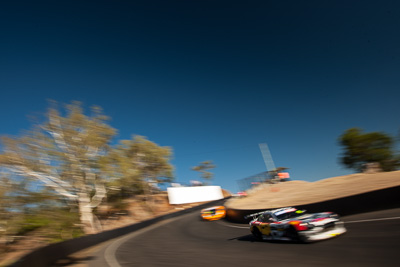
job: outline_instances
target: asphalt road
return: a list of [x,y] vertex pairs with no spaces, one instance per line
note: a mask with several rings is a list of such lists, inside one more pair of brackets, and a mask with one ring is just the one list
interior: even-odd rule
[[327,240],[308,244],[303,244],[288,242],[279,242],[255,241],[249,231],[247,225],[231,224],[225,221],[207,222],[200,220],[199,212],[192,213],[152,226],[119,239],[106,246],[95,255],[94,260],[88,264],[93,267],[110,266],[239,266],[360,266],[400,266],[400,208],[343,217],[348,232],[344,235]]

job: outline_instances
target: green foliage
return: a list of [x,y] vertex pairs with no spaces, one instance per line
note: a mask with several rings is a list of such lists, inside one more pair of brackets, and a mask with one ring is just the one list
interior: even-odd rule
[[31,185],[22,181],[20,182],[6,177],[2,177],[0,185],[0,236],[5,240],[12,241],[15,236],[20,236],[32,234],[47,238],[49,241],[54,242],[75,237],[82,235],[79,222],[79,213],[72,213],[64,201],[46,187],[38,191],[31,191]]
[[34,209],[24,215],[13,222],[16,235],[25,235],[33,231],[37,231],[42,237],[48,238],[50,242],[56,242],[73,238],[83,235],[83,233],[79,225],[79,217],[77,213],[72,213],[68,210],[64,208],[53,208],[51,209]]
[[201,177],[202,178],[206,181],[210,181],[213,177],[213,173],[208,170],[210,170],[216,168],[216,164],[215,166],[212,161],[203,161],[197,166],[192,167],[192,170],[197,171],[198,171]]
[[19,235],[25,235],[25,234],[41,227],[42,227],[46,226],[50,224],[50,220],[41,216],[33,215],[25,215],[25,219],[18,223],[21,225],[18,229],[16,234]]
[[101,108],[92,107],[90,116],[85,115],[79,102],[74,102],[65,108],[65,115],[56,108],[54,103],[48,111],[45,122],[34,125],[32,130],[24,133],[21,137],[6,137],[2,139],[4,148],[4,152],[0,154],[0,165],[10,173],[12,172],[14,179],[18,179],[27,185],[31,182],[44,184],[52,193],[60,198],[66,199],[71,206],[79,205],[79,209],[83,226],[86,232],[95,232],[100,230],[99,226],[93,223],[93,208],[100,204],[106,194],[104,184],[107,178],[101,171],[101,159],[110,151],[110,142],[116,131],[106,123],[108,118],[102,114]]
[[142,136],[133,136],[131,140],[122,140],[110,153],[106,160],[108,162],[106,171],[113,174],[114,180],[108,185],[119,189],[114,191],[110,190],[109,198],[120,196],[128,196],[134,194],[146,193],[152,184],[161,184],[173,181],[173,172],[174,168],[170,162],[172,155],[172,149],[169,147],[162,147]]
[[379,132],[363,133],[361,129],[357,128],[350,128],[339,138],[339,143],[343,146],[344,152],[340,162],[346,167],[358,171],[362,171],[366,163],[372,163],[376,162],[380,164],[381,169],[384,171],[394,171],[399,165],[399,161],[393,153],[392,149],[394,141],[391,137],[384,133]]
[[149,195],[157,184],[173,181],[173,167],[170,162],[172,155],[172,148],[162,147],[141,136],[135,136],[130,140],[121,141],[116,147],[111,146],[111,140],[117,131],[107,124],[108,119],[99,107],[92,107],[90,115],[85,115],[80,102],[73,102],[65,107],[64,113],[60,111],[53,102],[44,122],[39,123],[19,137],[3,137],[0,155],[0,171],[3,170],[0,183],[0,234],[24,234],[37,229],[46,229],[57,240],[61,231],[67,236],[81,235],[79,227],[88,233],[100,231],[94,212],[105,196],[110,200],[118,203],[118,199],[140,193]]

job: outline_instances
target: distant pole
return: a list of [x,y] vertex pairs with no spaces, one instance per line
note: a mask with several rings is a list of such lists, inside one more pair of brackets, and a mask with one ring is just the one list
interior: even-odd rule
[[261,143],[263,144],[259,144],[260,149],[267,169],[267,171],[275,171],[276,169],[271,155],[267,144],[265,143]]

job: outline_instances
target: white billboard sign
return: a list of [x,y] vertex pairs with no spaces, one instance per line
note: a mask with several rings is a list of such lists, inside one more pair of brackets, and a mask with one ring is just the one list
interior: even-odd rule
[[173,187],[167,188],[168,196],[170,204],[180,204],[191,203],[211,201],[221,199],[223,199],[222,191],[220,186],[195,186],[191,187]]

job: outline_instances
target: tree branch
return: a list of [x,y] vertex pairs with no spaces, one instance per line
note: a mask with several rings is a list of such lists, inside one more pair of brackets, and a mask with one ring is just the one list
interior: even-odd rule
[[53,188],[57,192],[61,195],[74,200],[78,197],[77,196],[67,191],[63,186],[67,187],[68,188],[72,188],[70,184],[57,178],[53,176],[51,176],[31,170],[25,166],[15,166],[11,167],[7,167],[11,170],[18,174],[25,176],[30,176],[35,178],[42,182],[48,186]]

